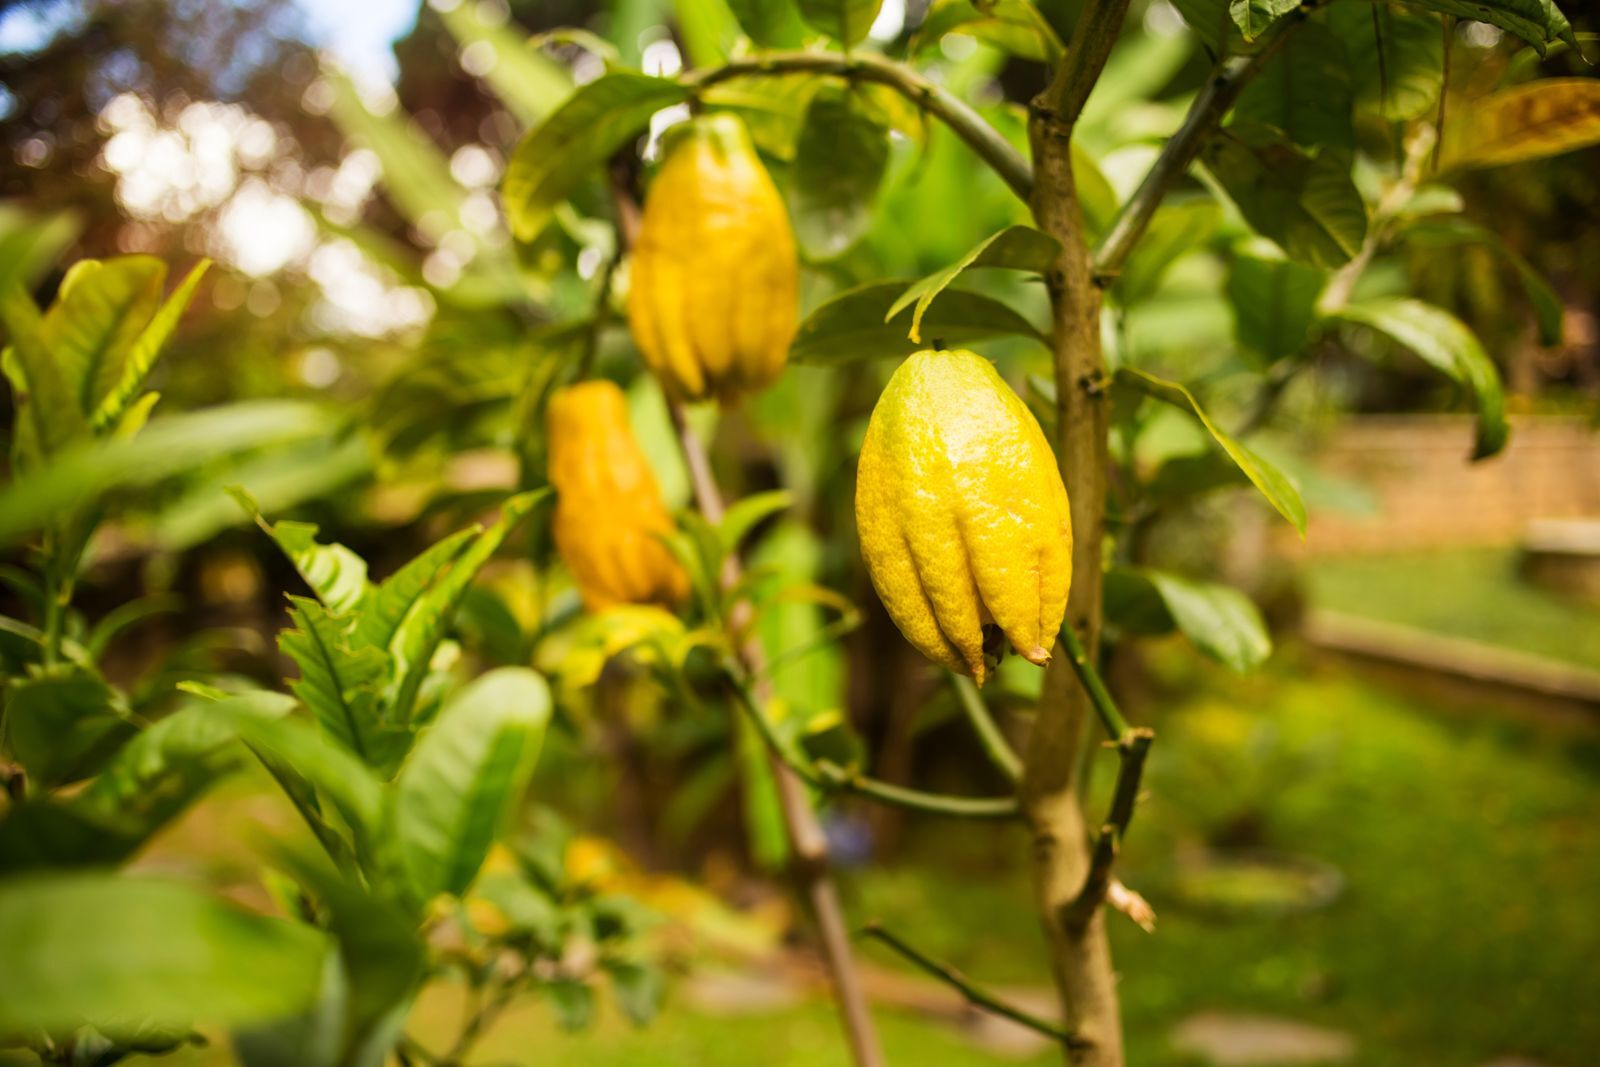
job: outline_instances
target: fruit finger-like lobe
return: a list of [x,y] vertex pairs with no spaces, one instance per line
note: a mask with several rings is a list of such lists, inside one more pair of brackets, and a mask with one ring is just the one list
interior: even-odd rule
[[895,371],[872,413],[859,462],[855,509],[862,551],[871,578],[890,615],[907,639],[932,660],[984,682],[983,626],[996,625],[1020,654],[1035,664],[1045,664],[1064,615],[1071,577],[1072,538],[1068,500],[1053,454],[1036,420],[987,360],[967,351],[922,351],[911,356]]
[[697,118],[672,135],[659,171],[647,194],[632,259],[628,307],[631,331],[640,353],[673,398],[689,401],[714,397],[726,403],[769,384],[781,374],[797,324],[798,265],[793,234],[781,196],[760,161],[740,119],[721,113]]
[[585,605],[591,612],[619,603],[673,604],[687,595],[688,577],[657,535],[671,533],[673,524],[648,461],[631,432],[624,395],[609,381],[588,381],[554,392],[547,407],[548,475],[558,494],[553,529],[557,549],[575,578]]

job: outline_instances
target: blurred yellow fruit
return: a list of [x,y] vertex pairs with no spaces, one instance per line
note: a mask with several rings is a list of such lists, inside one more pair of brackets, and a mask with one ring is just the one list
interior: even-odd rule
[[890,615],[907,639],[930,659],[983,682],[986,674],[983,627],[995,624],[1021,655],[1037,665],[1046,663],[1065,610],[1071,575],[1072,537],[1067,495],[1051,450],[1034,417],[986,359],[968,351],[924,351],[912,355],[896,370],[873,411],[859,461],[856,512],[862,550],[871,578]]
[[632,259],[629,310],[630,326],[638,348],[669,394],[680,400],[718,399],[727,402],[768,385],[781,374],[796,327],[798,271],[794,239],[785,207],[739,118],[721,113],[693,119],[682,132],[675,132],[647,196]]
[[653,473],[629,426],[625,398],[615,385],[606,381],[589,381],[556,391],[547,409],[548,475],[558,494],[553,529],[557,549],[574,576],[586,607],[593,612],[618,603],[675,603],[687,593],[688,581],[683,569],[657,536],[674,530]]

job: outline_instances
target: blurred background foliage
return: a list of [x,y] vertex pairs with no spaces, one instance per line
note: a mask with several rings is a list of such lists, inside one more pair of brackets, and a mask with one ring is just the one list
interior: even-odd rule
[[[674,507],[689,491],[658,391],[642,376],[617,314],[623,289],[604,182],[587,182],[533,242],[511,241],[496,189],[521,134],[614,60],[662,75],[717,61],[738,34],[728,6],[704,0],[475,0],[321,5],[272,0],[0,0],[0,271],[17,271],[47,307],[73,259],[148,252],[182,273],[203,256],[216,261],[152,377],[163,414],[252,399],[305,399],[326,417],[295,439],[227,454],[124,495],[94,543],[77,601],[87,622],[136,597],[168,598],[170,608],[105,647],[107,675],[153,709],[175,699],[179,680],[235,676],[273,685],[284,673],[271,639],[301,578],[223,487],[242,485],[266,514],[307,519],[386,575],[507,492],[544,484],[538,401],[589,350],[597,373],[627,384],[635,426]],[[1169,642],[1113,663],[1139,714],[1160,724],[1150,807],[1125,872],[1163,916],[1158,937],[1118,924],[1132,1063],[1192,1063],[1173,1029],[1207,1009],[1282,1014],[1356,1034],[1362,1063],[1480,1064],[1513,1052],[1575,1067],[1600,1046],[1592,1014],[1599,844],[1600,755],[1591,732],[1521,715],[1516,701],[1474,703],[1352,678],[1289,642],[1286,662],[1245,680],[1179,655]],[[769,948],[788,922],[756,871],[782,858],[769,799],[742,781],[761,760],[751,737],[730,744],[727,718],[648,681],[650,661],[601,668],[618,629],[573,624],[577,596],[535,522],[460,603],[459,653],[476,668],[534,663],[551,675],[558,712],[539,775],[547,802],[622,844],[578,847],[603,872],[593,880],[521,857],[586,924],[608,887],[702,916],[732,954]],[[777,673],[783,700],[809,713],[839,712],[866,739],[880,776],[984,793],[1004,788],[960,734],[955,699],[888,624],[861,568],[852,530],[853,457],[890,363],[798,366],[742,412],[698,413],[732,498],[785,487],[793,507],[763,523],[752,559],[784,582],[834,589],[862,610],[862,626]],[[1366,273],[1362,295],[1415,294],[1456,312],[1495,358],[1516,414],[1594,414],[1600,390],[1600,147],[1467,173],[1440,196],[1463,225],[1420,233]],[[1191,575],[1240,577],[1277,625],[1307,602],[1600,667],[1596,610],[1517,583],[1507,545],[1493,555],[1315,561],[1306,576],[1239,534],[1260,526],[1257,501],[1179,495],[1179,506],[1133,528],[1131,558]],[[1261,258],[1245,223],[1193,185],[1169,203],[1111,291],[1110,348],[1120,360],[1203,387],[1209,409],[1232,426],[1254,419],[1252,382],[1271,363],[1238,308]],[[881,157],[853,155],[854,178],[878,189],[869,212],[801,232],[806,310],[855,285],[935,272],[1027,213],[953,135],[889,94],[866,93],[863,108],[893,132]],[[1034,986],[1046,980],[1013,843],[842,804],[829,826],[841,857],[888,861],[851,877],[852,910],[914,925],[929,951],[998,982]],[[1369,488],[1314,461],[1347,415],[1456,410],[1460,389],[1365,331],[1323,340],[1251,443],[1296,477],[1313,515],[1371,510]],[[1131,191],[1212,65],[1207,45],[1168,3],[1139,1],[1079,129],[1091,228]],[[742,1063],[757,1040],[781,1063],[843,1062],[832,1030],[801,984],[745,1019],[712,994],[635,1035],[601,1008],[599,1035],[577,1044],[519,1006],[485,1045],[485,1056],[520,1057],[535,1036],[551,1056],[591,1062]],[[1048,27],[1006,21],[1004,5],[889,0],[871,34],[878,47],[916,57],[1020,146],[1050,40],[1071,35],[1073,0],[1038,3]],[[1450,31],[1447,120],[1469,122],[1475,100],[1535,75],[1593,77],[1582,58],[1559,46],[1543,58],[1480,22]],[[794,211],[808,164],[807,114],[830,104],[812,81],[738,85],[737,103]],[[254,871],[216,844],[258,813],[263,783],[247,776],[153,847],[147,860],[254,887]],[[991,1044],[958,1014],[944,1029],[896,1015],[885,1026],[892,1061],[982,1062],[1050,1054]],[[1316,909],[1273,904],[1283,872],[1210,876],[1210,853],[1291,855],[1338,889]],[[1210,447],[1193,421],[1163,407],[1122,450],[1142,478]],[[761,621],[772,648],[795,647],[835,615],[831,604],[774,602]],[[1044,350],[1011,338],[982,346],[1043,415]],[[978,272],[963,282],[1043,323],[1042,287],[1005,272]],[[1393,125],[1371,121],[1350,134],[1377,166],[1399,161]],[[421,1033],[444,1033],[460,1009],[452,985],[423,999]],[[1038,677],[1009,663],[992,701],[1002,710],[1026,704]],[[1518,258],[1565,309],[1562,331],[1539,337],[1540,300]],[[664,646],[685,636],[658,617],[627,620]],[[569,1025],[591,1010],[563,991],[546,998]],[[680,871],[743,909],[733,915],[667,873]],[[1567,5],[1592,56],[1600,15]],[[1426,61],[1417,100],[1431,107]]]

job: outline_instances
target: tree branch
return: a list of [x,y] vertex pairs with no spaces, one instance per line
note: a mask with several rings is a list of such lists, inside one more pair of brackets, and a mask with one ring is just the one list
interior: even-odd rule
[[724,81],[741,77],[766,77],[797,73],[839,76],[847,80],[880,84],[895,90],[915,105],[944,122],[1025,202],[1030,197],[1033,184],[1033,169],[1020,152],[970,105],[908,66],[888,58],[868,53],[851,53],[795,51],[768,53],[747,59],[735,60],[719,67],[693,71],[682,76],[680,82],[698,92]]
[[1093,266],[1097,281],[1102,285],[1114,278],[1148,226],[1161,201],[1182,176],[1243,90],[1261,71],[1320,0],[1308,0],[1276,22],[1267,41],[1252,57],[1230,70],[1220,63],[1194,100],[1180,127],[1169,140],[1131,198],[1125,203],[1095,252]]
[[1153,730],[1131,727],[1116,745],[1121,759],[1108,815],[1095,842],[1084,883],[1077,896],[1067,907],[1064,922],[1075,928],[1085,928],[1105,899],[1111,880],[1112,869],[1135,808],[1147,754],[1154,737]]
[[1064,621],[1058,637],[1069,653],[1069,660],[1092,704],[1111,738],[1120,744],[1130,734],[1130,727],[1118,708],[1093,663],[1086,648],[1073,627],[1072,621]]
[[961,706],[991,761],[1013,784],[1021,780],[1022,762],[1001,731],[972,680],[962,675],[950,674],[951,680]]
[[1056,71],[1049,89],[1036,103],[1053,112],[1053,118],[1070,128],[1075,123],[1103,69],[1113,45],[1120,34],[1129,0],[1090,0],[1079,17],[1062,62]]
[[1071,1048],[1078,1047],[1079,1041],[1073,1034],[1057,1025],[1001,1000],[974,985],[958,971],[927,956],[899,938],[874,921],[862,929],[861,934],[878,940],[927,973],[952,986],[973,1006],[1003,1017]]

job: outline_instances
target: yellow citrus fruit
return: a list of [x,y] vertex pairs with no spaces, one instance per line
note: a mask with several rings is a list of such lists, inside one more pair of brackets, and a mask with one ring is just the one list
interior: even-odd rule
[[672,396],[684,400],[719,399],[726,402],[767,385],[781,374],[796,327],[798,271],[794,239],[784,205],[738,117],[723,112],[694,119],[672,139],[647,196],[633,254],[628,307],[632,334],[645,360]]
[[911,355],[895,372],[873,411],[859,460],[856,514],[862,550],[872,581],[894,622],[910,642],[931,659],[982,683],[986,675],[983,627],[995,624],[1020,654],[1035,664],[1045,664],[1064,615],[1071,577],[1072,536],[1067,495],[1052,452],[1036,420],[987,360],[969,351],[924,351]]
[[575,578],[586,607],[592,612],[619,603],[674,603],[687,594],[687,575],[657,536],[674,530],[651,467],[630,429],[625,399],[616,385],[607,381],[588,381],[554,392],[547,408],[548,476],[558,494],[553,529],[557,549]]

